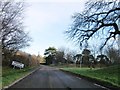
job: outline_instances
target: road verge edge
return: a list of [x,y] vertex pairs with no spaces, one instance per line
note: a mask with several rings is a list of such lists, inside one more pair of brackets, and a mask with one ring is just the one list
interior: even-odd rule
[[89,81],[97,84],[105,87],[109,89],[115,90],[119,90],[120,87],[114,85],[108,82],[98,80],[94,78],[92,78],[82,75],[70,72],[71,71],[62,70],[64,69],[58,69],[64,72],[78,77]]
[[34,69],[30,72],[24,76],[16,80],[12,83],[7,86],[4,87],[0,90],[5,90],[6,89],[17,83],[23,79],[30,75],[39,69],[40,69],[40,66]]

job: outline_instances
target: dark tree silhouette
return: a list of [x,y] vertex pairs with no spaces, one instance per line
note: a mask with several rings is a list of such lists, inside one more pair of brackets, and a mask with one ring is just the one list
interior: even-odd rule
[[118,26],[120,22],[119,23],[120,15],[120,1],[118,0],[112,0],[108,1],[104,0],[98,0],[100,1],[96,0],[97,1],[93,0],[89,0],[85,5],[86,7],[84,11],[80,13],[76,13],[73,17],[74,21],[73,20],[73,25],[71,27],[67,32],[66,30],[66,34],[70,37],[69,38],[74,40],[78,42],[79,44],[80,42],[80,46],[83,46],[85,43],[87,41],[94,37],[94,36],[105,38],[103,44],[101,44],[101,49],[105,46],[107,42],[111,40],[113,37],[115,41],[116,37],[117,39],[117,35],[120,35],[120,31],[119,26]]
[[45,49],[44,56],[45,54],[46,64],[50,65],[49,64],[55,63],[55,58],[56,52],[56,48],[52,47],[47,48],[49,49]]
[[101,68],[102,64],[107,65],[111,64],[110,63],[110,62],[109,58],[105,55],[101,54],[102,55],[98,55],[96,59],[97,61],[100,65]]
[[89,58],[91,51],[87,49],[84,49],[82,52],[82,63],[85,65],[89,66]]
[[64,55],[65,55],[64,51],[62,51],[58,50],[56,53],[57,64],[58,63],[65,63]]
[[74,58],[76,61],[76,67],[80,67],[80,65],[82,61],[81,59],[82,55],[83,54],[76,54],[74,57]]

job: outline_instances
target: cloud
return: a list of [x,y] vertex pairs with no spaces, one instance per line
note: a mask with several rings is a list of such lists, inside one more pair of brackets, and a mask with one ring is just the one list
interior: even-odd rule
[[33,39],[33,42],[32,42],[30,47],[25,49],[26,52],[33,53],[37,54],[39,51],[41,55],[42,54],[44,53],[44,49],[48,48],[49,46],[53,46],[57,47],[64,46],[73,48],[73,46],[72,45],[68,45],[68,42],[65,41],[65,36],[64,38],[63,31],[64,31],[69,28],[67,28],[67,27],[71,21],[71,15],[75,12],[79,12],[81,11],[83,7],[83,3],[58,3],[54,2],[50,3],[44,2],[29,2],[30,6],[26,9],[25,16],[25,21],[24,25],[26,26],[28,31],[30,31],[30,35]]
[[[73,4],[68,3],[64,3],[60,4],[56,3],[37,3],[33,2],[35,3],[30,3],[31,5],[26,11],[26,17],[25,22],[26,26],[28,23],[28,26],[34,26],[36,27],[41,26],[45,26],[47,24],[56,23],[62,20],[63,20],[63,24],[66,19],[66,21],[71,18],[72,14],[75,12],[79,12],[81,9],[78,8],[82,8],[83,5],[80,5],[80,3],[76,4],[78,3],[71,3]],[[79,7],[76,7],[77,4]]]
[[[70,2],[72,3],[72,2],[81,2],[81,1],[85,1],[85,0],[25,0],[25,2],[57,2],[57,3]],[[86,1],[87,1],[87,0]]]

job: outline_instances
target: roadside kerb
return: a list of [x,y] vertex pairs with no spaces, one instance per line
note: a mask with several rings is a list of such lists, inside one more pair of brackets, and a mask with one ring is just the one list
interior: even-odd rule
[[40,65],[39,67],[32,71],[26,75],[15,81],[9,85],[2,88],[2,90],[4,90],[8,88],[17,83],[23,79],[30,75],[39,69],[40,69]]
[[100,81],[96,79],[92,78],[82,75],[70,72],[71,71],[62,70],[64,69],[58,69],[66,73],[76,76],[89,81],[103,86],[109,89],[114,90],[119,90],[120,87],[115,86],[108,82],[102,81]]

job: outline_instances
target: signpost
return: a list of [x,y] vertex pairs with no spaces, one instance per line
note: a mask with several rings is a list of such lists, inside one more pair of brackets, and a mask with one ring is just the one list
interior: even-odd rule
[[23,68],[24,68],[24,64],[21,63],[16,61],[12,61],[12,65],[15,67],[12,68],[19,67],[20,69]]

